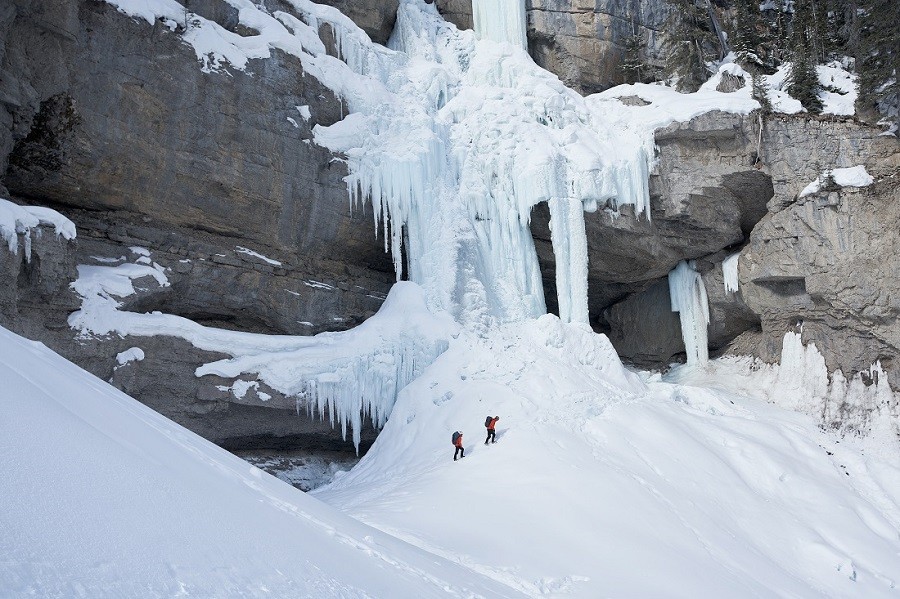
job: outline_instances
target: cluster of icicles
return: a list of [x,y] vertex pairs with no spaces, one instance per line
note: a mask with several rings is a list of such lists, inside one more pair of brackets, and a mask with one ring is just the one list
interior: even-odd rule
[[354,446],[359,448],[364,421],[369,418],[375,427],[380,428],[386,423],[400,390],[422,374],[425,368],[447,349],[447,342],[438,340],[427,340],[414,335],[401,335],[373,351],[359,353],[346,360],[315,364],[314,368],[319,371],[305,378],[302,391],[297,394],[297,409],[298,415],[304,408],[310,416],[315,410],[321,418],[328,417],[332,426],[340,423],[342,434],[346,439],[348,423],[351,429]]
[[603,208],[617,214],[618,206],[630,204],[649,219],[648,175],[652,143],[621,143],[596,116],[578,94],[535,65],[526,52],[523,0],[476,0],[473,4],[476,36],[445,23],[432,5],[402,0],[388,51],[333,22],[342,58],[354,73],[381,81],[387,91],[360,96],[344,95],[353,113],[336,125],[315,128],[316,142],[346,156],[350,173],[347,179],[352,205],[371,200],[377,224],[391,250],[398,279],[405,275],[425,289],[431,307],[449,312],[468,329],[488,329],[494,324],[538,316],[546,312],[541,274],[530,230],[531,209],[543,201],[549,205],[561,320],[587,323],[587,247],[583,211]]

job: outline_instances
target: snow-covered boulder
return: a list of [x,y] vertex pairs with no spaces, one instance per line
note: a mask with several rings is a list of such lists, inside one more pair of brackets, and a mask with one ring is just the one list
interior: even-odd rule
[[78,305],[75,295],[67,288],[75,274],[76,231],[73,222],[55,210],[37,206],[22,206],[5,199],[0,199],[0,325],[38,336],[43,325]]

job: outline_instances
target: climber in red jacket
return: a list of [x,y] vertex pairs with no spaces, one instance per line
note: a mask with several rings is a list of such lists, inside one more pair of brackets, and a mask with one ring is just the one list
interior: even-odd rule
[[485,425],[487,429],[487,437],[485,443],[486,446],[489,442],[494,443],[496,442],[495,435],[495,430],[496,424],[499,420],[499,416],[494,416],[496,417],[486,419]]
[[455,462],[457,459],[457,455],[464,458],[463,435],[462,431],[457,431],[453,436],[453,445],[455,446],[454,459]]

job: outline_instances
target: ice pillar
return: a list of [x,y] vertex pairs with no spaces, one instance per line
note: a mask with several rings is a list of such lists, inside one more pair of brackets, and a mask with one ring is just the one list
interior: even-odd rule
[[588,323],[587,286],[588,264],[586,235],[584,219],[584,209],[581,201],[573,198],[553,198],[548,202],[551,216],[550,226],[551,230],[551,240],[556,262],[556,282],[559,305],[559,317],[564,322],[577,322]]
[[709,322],[709,311],[707,295],[701,275],[685,261],[681,261],[674,270],[669,273],[668,278],[671,302],[671,311],[679,313],[683,339],[686,351],[688,365],[704,365],[708,360],[708,340],[707,329]]
[[525,9],[525,0],[473,0],[472,4],[473,12],[474,28],[478,38],[513,44],[523,49],[527,49]]

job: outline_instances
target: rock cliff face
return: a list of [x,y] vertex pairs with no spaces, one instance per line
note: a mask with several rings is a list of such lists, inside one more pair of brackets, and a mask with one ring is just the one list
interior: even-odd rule
[[[649,60],[659,60],[661,56],[662,29],[671,9],[664,0],[526,0],[527,28],[529,51],[536,63],[559,76],[567,85],[586,94],[598,92],[623,82],[619,69],[626,39],[632,35],[640,35],[647,43]],[[438,7],[446,19],[463,29],[472,29],[472,0],[437,0]]]
[[[192,371],[211,357],[173,339],[73,340],[65,318],[78,304],[67,288],[74,262],[91,264],[91,256],[126,257],[132,244],[150,249],[156,261],[168,268],[172,287],[138,293],[129,307],[139,310],[164,310],[213,325],[269,333],[309,334],[352,327],[376,311],[394,279],[393,266],[376,234],[370,210],[349,211],[343,162],[309,142],[311,126],[340,119],[341,103],[312,77],[305,77],[298,60],[278,52],[268,60],[253,61],[246,72],[203,73],[192,50],[159,23],[155,28],[129,19],[104,2],[20,2],[6,3],[0,11],[0,162],[3,185],[24,201],[57,207],[73,219],[79,227],[78,249],[70,248],[58,261],[41,259],[51,249],[37,245],[37,262],[26,272],[4,264],[11,281],[23,280],[56,262],[68,275],[58,286],[63,291],[39,326],[20,314],[46,296],[27,292],[2,306],[2,325],[40,339],[104,379],[112,378],[143,401],[215,441],[235,445],[307,435],[312,444],[341,443],[328,426],[296,415],[293,401],[251,407],[216,389],[217,381],[198,381]],[[224,3],[195,2],[192,9],[227,26],[232,16]],[[145,348],[146,360],[114,371],[116,353],[135,345]],[[280,262],[278,266],[237,251],[241,246]],[[296,107],[308,106],[312,117],[306,122]]]
[[[223,357],[171,338],[76,338],[65,319],[80,303],[69,288],[77,265],[130,261],[133,246],[145,247],[166,271],[170,287],[142,280],[125,309],[173,313],[213,326],[265,333],[306,334],[354,327],[376,311],[395,277],[367,208],[349,209],[342,160],[309,142],[315,123],[330,124],[341,118],[341,103],[287,54],[251,62],[247,72],[203,73],[192,50],[164,27],[134,22],[105,3],[15,0],[0,7],[0,182],[22,202],[56,206],[79,225],[77,243],[35,233],[31,262],[0,247],[0,325],[41,340],[84,367],[207,438],[236,449],[287,444],[323,448],[349,447],[328,425],[297,412],[295,402],[262,385],[240,397],[228,389],[235,381],[194,375],[197,366]],[[597,212],[585,215],[589,241],[589,309],[597,329],[607,332],[624,359],[648,366],[664,365],[683,353],[678,317],[670,312],[667,275],[680,260],[693,259],[703,275],[711,308],[710,345],[715,352],[751,353],[770,361],[779,358],[782,335],[802,321],[804,340],[815,342],[831,367],[849,375],[880,359],[894,387],[899,388],[900,196],[900,150],[895,140],[852,122],[790,117],[756,118],[713,113],[657,132],[658,164],[650,179],[651,219]],[[564,78],[587,92],[612,84],[624,17],[638,13],[650,36],[664,19],[665,4],[536,1],[528,3],[532,53],[550,69],[572,68]],[[864,164],[878,181],[869,188],[830,190],[797,200],[798,192],[824,169]],[[368,3],[332,2],[356,17],[375,39],[387,39],[397,3],[388,0]],[[555,300],[554,265],[546,206],[536,207],[532,223],[551,310]],[[237,30],[234,10],[218,0],[194,0],[190,9]],[[739,251],[739,291],[725,292],[721,261]],[[466,26],[468,0],[437,0],[444,13]],[[144,360],[118,365],[116,355],[135,346],[144,350]],[[308,121],[296,107],[309,106]]]
[[[888,372],[892,388],[900,388],[900,302],[896,293],[900,282],[900,168],[900,145],[894,140],[848,122],[834,123],[809,119],[788,119],[770,128],[765,138],[764,160],[771,165],[776,191],[769,213],[752,232],[749,244],[742,253],[739,273],[743,296],[748,306],[761,317],[762,331],[752,342],[743,338],[734,349],[753,349],[756,354],[771,360],[775,333],[802,322],[804,341],[812,341],[820,349],[830,369],[841,368],[845,374],[866,369],[878,359]],[[876,182],[865,188],[837,187],[798,199],[798,192],[826,168],[855,166],[863,163]]]
[[[802,322],[804,342],[814,342],[823,354],[829,368],[850,375],[881,361],[894,388],[900,387],[900,371],[897,367],[898,340],[897,277],[900,272],[898,194],[896,180],[900,173],[900,147],[896,140],[853,122],[797,117],[750,118],[711,114],[658,132],[659,166],[650,183],[656,191],[652,224],[641,225],[628,220],[636,256],[667,244],[671,234],[692,242],[658,254],[657,268],[673,266],[672,258],[696,259],[710,299],[710,346],[713,351],[755,355],[772,362],[780,358],[783,335]],[[591,263],[592,285],[616,289],[631,285],[629,298],[600,309],[599,320],[624,358],[643,364],[661,365],[683,353],[678,320],[669,314],[669,293],[663,278],[643,290],[621,277],[611,277],[608,270],[599,270]],[[868,188],[836,188],[798,199],[799,192],[825,169],[864,165],[877,182]],[[740,249],[738,293],[724,290],[721,259]],[[603,263],[605,248],[590,253]],[[651,268],[645,268],[645,280],[658,276]],[[599,233],[595,244],[605,246],[605,238]],[[627,262],[639,268],[640,259]]]

